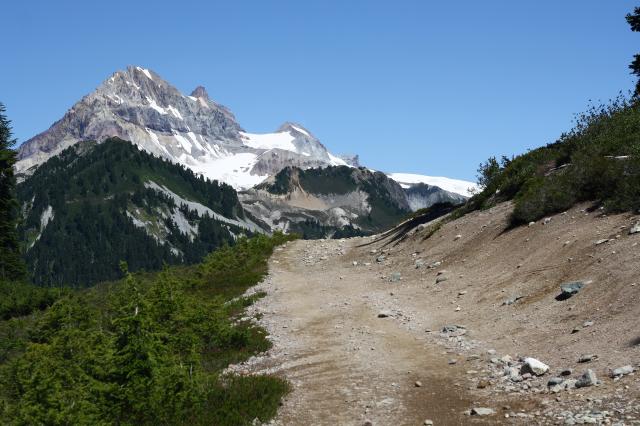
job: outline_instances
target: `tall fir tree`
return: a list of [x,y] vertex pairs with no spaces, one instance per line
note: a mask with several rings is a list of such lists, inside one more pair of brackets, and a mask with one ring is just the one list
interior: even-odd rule
[[[632,74],[639,78],[636,83],[635,92],[635,97],[640,97],[640,54],[635,54],[633,60],[629,66],[631,70]],[[636,7],[632,13],[626,15],[626,19],[631,28],[632,31],[636,32],[640,32],[640,7]]]
[[18,218],[18,205],[15,195],[16,180],[14,174],[14,165],[16,161],[16,154],[12,148],[15,144],[12,134],[10,123],[5,114],[5,106],[0,102],[0,279],[11,280],[23,278],[25,274],[25,266],[21,255],[16,226]]

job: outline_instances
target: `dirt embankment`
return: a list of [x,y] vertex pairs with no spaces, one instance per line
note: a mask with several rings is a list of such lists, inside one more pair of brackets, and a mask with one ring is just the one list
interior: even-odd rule
[[[268,294],[249,310],[249,315],[259,314],[261,324],[269,330],[275,347],[265,355],[233,368],[240,373],[279,373],[294,385],[275,422],[279,424],[424,424],[426,420],[448,425],[475,423],[566,424],[597,423],[640,424],[640,381],[636,372],[612,379],[609,370],[628,365],[638,369],[640,358],[640,235],[628,231],[640,218],[629,215],[604,216],[600,211],[588,212],[583,205],[530,226],[508,230],[507,219],[512,206],[504,204],[487,211],[472,214],[445,225],[427,239],[428,229],[417,229],[397,244],[365,238],[342,241],[297,241],[278,250],[271,260],[270,275],[256,290],[264,290]],[[522,359],[531,356],[548,365],[550,370],[541,376],[527,374]],[[557,300],[561,284],[580,280],[585,286],[566,300]],[[576,382],[588,368],[597,375],[596,385],[576,388]],[[488,415],[469,415],[472,408],[489,408]],[[547,382],[557,375],[559,384],[549,387]]]

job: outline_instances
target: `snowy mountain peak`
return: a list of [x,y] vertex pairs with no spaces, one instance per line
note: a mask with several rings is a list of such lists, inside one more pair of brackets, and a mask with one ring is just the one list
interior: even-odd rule
[[304,137],[310,138],[314,140],[318,140],[311,134],[311,132],[301,125],[297,123],[289,122],[285,122],[275,131],[279,133],[286,132],[292,133],[295,136],[301,135]]

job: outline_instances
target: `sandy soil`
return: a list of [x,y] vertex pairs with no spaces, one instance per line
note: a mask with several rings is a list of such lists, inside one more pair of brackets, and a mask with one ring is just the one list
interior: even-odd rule
[[[636,372],[615,380],[609,377],[610,369],[628,365],[638,368],[640,356],[640,234],[628,235],[628,229],[640,219],[630,215],[605,216],[581,206],[530,226],[507,230],[507,218],[512,206],[506,203],[493,209],[475,213],[445,225],[427,239],[427,229],[416,229],[398,243],[368,238],[344,240],[297,241],[279,249],[271,259],[269,278],[251,291],[265,291],[267,295],[248,310],[247,316],[257,316],[275,344],[270,352],[231,369],[244,374],[275,373],[289,380],[293,387],[274,424],[330,424],[419,425],[430,419],[435,425],[516,423],[523,424],[576,424],[593,422],[604,424],[640,424],[640,381]],[[577,378],[589,367],[602,382],[595,386],[551,392],[546,381],[567,368],[573,369],[572,377]],[[547,375],[512,382],[502,371],[510,367],[519,368],[519,357],[532,356],[551,366]],[[577,294],[564,301],[556,300],[561,283],[582,279],[588,284]],[[468,415],[472,407],[490,407],[496,412],[487,416]],[[443,326],[455,324],[463,326],[464,335],[442,333]],[[577,362],[582,354],[598,355],[588,363]],[[515,295],[523,298],[508,306],[502,303]],[[436,284],[436,277],[448,278]]]

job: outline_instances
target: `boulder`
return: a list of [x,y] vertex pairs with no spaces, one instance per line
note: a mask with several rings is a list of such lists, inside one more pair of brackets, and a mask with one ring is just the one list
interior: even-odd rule
[[627,366],[620,367],[612,370],[611,373],[611,377],[619,377],[625,375],[630,374],[634,372],[634,368],[630,365],[625,365]]
[[640,233],[640,222],[638,222],[632,227],[631,228],[629,232],[630,235],[638,233]]
[[549,370],[549,366],[538,360],[534,358],[528,357],[523,360],[523,364],[521,368],[521,374],[529,373],[533,375],[540,376],[545,374]]
[[594,371],[590,369],[587,369],[583,374],[577,381],[575,384],[576,388],[588,387],[597,384],[597,377]]

